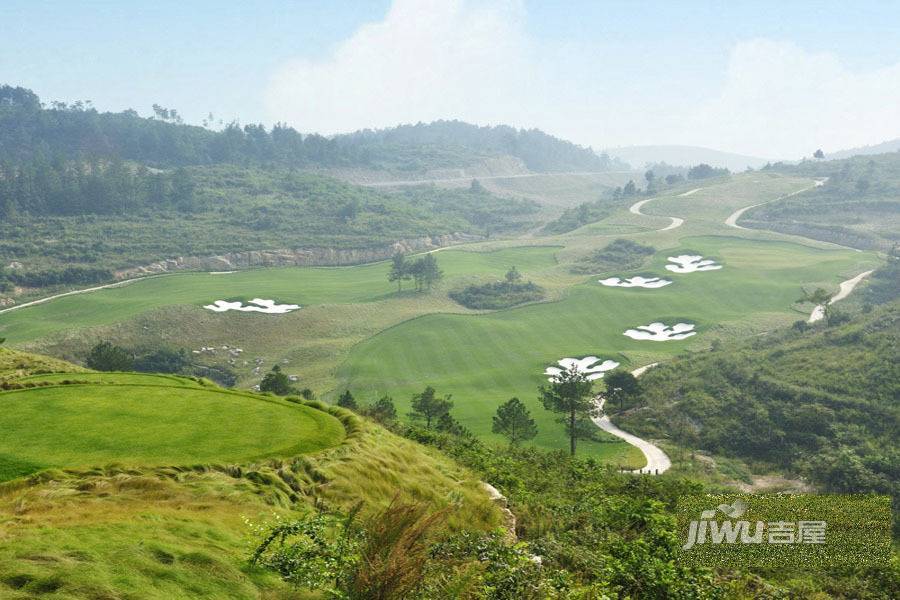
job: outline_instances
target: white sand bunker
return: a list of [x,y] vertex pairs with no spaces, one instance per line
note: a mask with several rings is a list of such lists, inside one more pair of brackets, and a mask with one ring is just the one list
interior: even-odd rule
[[602,280],[598,280],[600,284],[610,287],[620,287],[629,288],[636,287],[654,289],[663,287],[672,283],[672,280],[663,279],[656,277],[645,278],[640,276],[636,276],[622,280],[618,277],[613,277]]
[[240,301],[229,302],[222,300],[217,300],[212,304],[203,306],[207,309],[216,312],[225,312],[231,310],[246,312],[258,312],[270,314],[285,314],[301,308],[299,305],[291,304],[276,304],[274,300],[254,298],[245,305]]
[[709,259],[705,259],[701,256],[695,255],[681,255],[674,257],[668,257],[669,261],[675,264],[667,264],[666,269],[676,273],[688,273],[700,271],[708,271],[721,269],[722,265],[717,264],[714,260]]
[[557,364],[561,367],[548,367],[543,373],[549,376],[547,380],[552,382],[565,371],[572,369],[574,367],[576,371],[586,374],[589,381],[591,381],[602,378],[605,372],[616,368],[621,364],[612,360],[601,361],[601,359],[595,356],[588,356],[582,359],[570,358],[564,358],[557,361]]
[[678,323],[670,327],[660,322],[655,322],[648,325],[626,330],[623,335],[636,340],[665,341],[681,340],[696,334],[695,325],[686,323]]

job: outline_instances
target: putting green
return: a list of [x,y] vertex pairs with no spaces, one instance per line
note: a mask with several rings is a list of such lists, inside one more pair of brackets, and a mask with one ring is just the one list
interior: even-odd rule
[[316,451],[341,443],[345,431],[337,419],[321,411],[284,401],[222,390],[169,386],[73,384],[0,392],[0,465],[0,480],[9,479],[45,468],[81,468],[115,463],[132,466],[186,465],[248,461],[273,456],[289,456]]

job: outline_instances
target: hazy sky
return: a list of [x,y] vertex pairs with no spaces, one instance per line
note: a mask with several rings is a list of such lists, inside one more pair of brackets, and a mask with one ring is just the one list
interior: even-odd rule
[[628,2],[528,0],[217,1],[67,1],[1,0],[0,5],[0,82],[31,87],[45,100],[91,99],[100,110],[135,109],[147,115],[153,102],[176,108],[195,123],[208,113],[245,123],[286,121],[302,131],[336,132],[445,118],[533,127],[597,148],[639,144],[692,144],[767,157],[800,157],[821,146],[827,151],[900,138],[900,2],[826,2]]

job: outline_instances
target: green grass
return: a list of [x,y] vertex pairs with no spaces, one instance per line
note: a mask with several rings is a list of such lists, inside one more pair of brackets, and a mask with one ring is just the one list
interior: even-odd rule
[[[25,479],[0,485],[0,597],[26,598],[46,594],[66,598],[143,598],[164,600],[206,598],[320,598],[291,588],[274,575],[247,566],[255,530],[247,524],[270,524],[274,518],[291,519],[313,508],[313,504],[346,511],[362,501],[364,514],[374,514],[395,499],[449,510],[449,526],[480,531],[494,530],[502,518],[479,484],[477,476],[437,452],[406,440],[340,409],[329,408],[348,431],[342,443],[313,454],[241,464],[241,469],[201,468],[111,468]],[[184,389],[168,388],[183,395]]]
[[44,468],[92,467],[113,463],[144,466],[201,464],[212,462],[238,462],[270,456],[288,456],[317,451],[339,443],[345,434],[338,420],[320,411],[274,399],[253,397],[243,393],[172,386],[76,384],[33,388],[0,393],[0,431],[15,431],[15,435],[0,438],[0,480],[22,474],[23,464]]
[[213,385],[204,383],[195,379],[170,375],[141,373],[95,372],[87,372],[75,373],[65,372],[63,373],[47,373],[30,375],[15,379],[15,383],[33,383],[37,382],[60,383],[65,381],[82,383],[150,385],[158,386],[163,385],[191,387],[200,388]]
[[[387,281],[388,263],[382,262],[355,267],[335,268],[297,268],[257,269],[217,275],[202,273],[177,274],[140,280],[125,286],[57,299],[47,303],[0,314],[0,336],[5,336],[10,343],[25,342],[57,332],[127,320],[154,309],[178,305],[201,306],[222,299],[238,297],[273,299],[306,307],[324,304],[373,302],[392,297],[397,286]],[[448,280],[465,276],[495,274],[499,277],[513,264],[526,274],[555,265],[555,247],[537,246],[512,248],[493,252],[474,252],[459,250],[442,251],[438,255],[440,266]],[[279,318],[273,315],[250,314],[256,320]],[[222,321],[232,317],[235,313],[221,313]]]
[[[246,352],[230,366],[225,355],[198,359],[236,370],[241,387],[258,382],[262,374],[253,374],[254,358],[261,358],[264,370],[277,363],[327,399],[348,388],[367,401],[384,392],[393,395],[405,413],[411,395],[428,385],[455,396],[455,415],[472,430],[490,440],[501,441],[490,433],[490,417],[498,404],[516,395],[530,406],[542,430],[535,444],[558,449],[566,443],[559,426],[535,399],[543,370],[560,358],[591,354],[615,359],[632,368],[705,347],[715,340],[760,334],[804,317],[804,307],[795,305],[804,288],[824,287],[835,291],[839,282],[879,263],[877,257],[773,233],[726,228],[724,219],[738,208],[778,198],[812,183],[809,179],[752,172],[702,184],[704,189],[685,198],[674,192],[643,205],[644,213],[686,218],[683,227],[663,232],[647,230],[669,224],[667,219],[630,214],[625,208],[604,220],[558,237],[529,239],[534,246],[507,247],[485,253],[455,248],[436,255],[447,279],[429,293],[397,292],[386,279],[387,263],[345,268],[288,268],[251,270],[226,275],[184,274],[145,280],[120,288],[68,298],[0,315],[0,333],[19,346],[79,361],[97,340],[109,339],[129,347],[156,346],[196,349],[203,345],[242,347]],[[571,264],[617,237],[627,237],[660,250],[639,270],[608,275],[656,274],[672,278],[675,284],[658,290],[607,288],[570,272]],[[548,291],[548,302],[489,314],[475,314],[448,300],[447,292],[465,285],[499,279],[512,264]],[[200,306],[217,299],[256,296],[301,304],[302,310],[277,316],[248,313],[211,313]],[[623,330],[656,321],[696,323],[699,334],[682,342],[633,341],[623,336]],[[679,275],[664,270],[667,256],[691,252],[718,259],[726,266],[722,271]],[[606,436],[604,442],[584,444],[584,451],[620,464],[634,464],[635,450]],[[511,242],[480,244],[479,249],[502,246]]]
[[[500,403],[515,395],[525,402],[533,413],[540,431],[535,444],[558,449],[565,446],[565,436],[552,415],[539,406],[536,388],[545,381],[541,372],[560,358],[593,355],[614,359],[631,368],[665,359],[691,348],[703,347],[722,331],[757,331],[773,322],[785,324],[804,316],[791,307],[805,284],[833,287],[843,278],[834,274],[853,270],[860,257],[855,252],[824,250],[789,243],[752,241],[734,237],[699,237],[682,240],[682,247],[659,252],[644,272],[669,276],[675,283],[659,290],[608,288],[591,281],[573,288],[562,301],[476,316],[444,314],[431,315],[408,321],[359,344],[339,371],[343,384],[368,399],[386,393],[394,396],[402,413],[408,409],[410,396],[430,384],[441,393],[452,393],[455,402],[454,415],[474,432],[491,440],[501,440],[490,432],[492,414]],[[635,341],[622,335],[625,329],[656,321],[697,323],[698,335],[676,342]],[[725,265],[721,271],[676,275],[664,270],[667,256],[690,251],[717,258]],[[614,462],[634,460],[625,444],[614,442],[584,445],[585,451]]]

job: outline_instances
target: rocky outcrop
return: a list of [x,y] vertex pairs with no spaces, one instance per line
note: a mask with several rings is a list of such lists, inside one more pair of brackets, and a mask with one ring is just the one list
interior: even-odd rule
[[399,241],[381,246],[365,248],[307,248],[266,250],[235,252],[215,256],[197,257],[179,257],[160,261],[147,265],[123,269],[116,272],[117,280],[147,275],[185,270],[208,271],[228,271],[256,267],[295,266],[336,266],[360,264],[388,259],[397,252],[410,253],[421,252],[461,243],[479,241],[484,237],[461,233],[456,233],[439,236],[427,236]]

